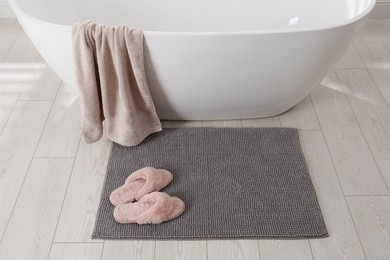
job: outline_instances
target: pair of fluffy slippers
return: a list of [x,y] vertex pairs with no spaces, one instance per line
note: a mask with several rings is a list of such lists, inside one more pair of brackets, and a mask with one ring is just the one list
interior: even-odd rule
[[159,224],[166,221],[169,221],[179,216],[184,212],[185,206],[183,201],[178,198],[159,191],[168,185],[172,181],[173,176],[169,171],[162,169],[156,169],[152,167],[146,167],[132,173],[126,180],[125,184],[113,191],[110,196],[110,201],[115,207],[113,215],[115,220],[119,223],[125,224],[129,223],[146,224]]

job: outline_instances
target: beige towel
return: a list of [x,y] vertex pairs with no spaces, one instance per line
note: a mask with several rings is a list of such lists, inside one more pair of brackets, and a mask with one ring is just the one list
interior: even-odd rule
[[77,78],[81,101],[81,110],[83,122],[83,133],[87,143],[92,143],[97,141],[101,138],[103,131],[102,121],[104,123],[107,136],[113,141],[124,146],[132,146],[141,143],[149,134],[162,130],[148,87],[145,76],[143,54],[143,32],[135,29],[130,29],[124,25],[118,26],[98,25],[90,21],[73,25],[73,38],[74,56]]

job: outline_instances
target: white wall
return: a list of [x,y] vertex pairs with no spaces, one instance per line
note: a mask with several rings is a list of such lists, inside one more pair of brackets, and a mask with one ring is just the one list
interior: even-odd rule
[[[390,19],[390,0],[377,0],[377,4],[372,13],[370,17],[371,18],[380,18],[378,19],[385,18]],[[8,0],[0,0],[0,18],[9,17],[14,17],[13,13],[8,4]]]
[[390,0],[377,0],[376,6],[370,16],[370,18],[375,18],[382,19],[387,18],[385,19],[390,19]]

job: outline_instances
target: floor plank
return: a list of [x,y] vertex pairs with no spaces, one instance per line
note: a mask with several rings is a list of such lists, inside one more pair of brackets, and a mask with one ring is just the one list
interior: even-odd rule
[[54,103],[43,133],[34,156],[37,157],[75,157],[77,150],[81,134],[81,127],[82,125],[80,111],[80,101],[77,95],[74,94],[73,91],[64,85],[62,85]]
[[13,44],[7,55],[7,57],[26,57],[38,58],[39,54],[38,52],[24,31],[21,31],[18,35]]
[[336,68],[366,68],[366,66],[363,60],[360,55],[356,49],[356,47],[352,44],[348,49],[347,51],[335,67]]
[[[384,97],[385,101],[390,108],[390,88],[388,87],[390,84],[390,66],[388,69],[384,69],[370,68],[368,69],[373,79],[378,87],[378,88]],[[390,59],[388,63],[389,65],[390,63]]]
[[32,69],[34,65],[36,58],[7,58],[2,62],[0,64],[0,135],[4,128],[15,105],[23,88],[25,87],[26,83],[32,81],[35,75]]
[[367,22],[365,29],[354,43],[359,53],[363,59],[368,69],[379,89],[383,95],[388,105],[390,106],[390,88],[388,87],[390,84],[390,37],[387,36],[390,34],[390,29],[388,23],[387,25],[382,22],[378,22],[378,20],[371,20]]
[[280,118],[281,126],[286,127],[291,127],[296,128],[300,130],[320,130],[320,126],[315,113],[310,96],[308,96],[299,103],[291,109],[284,113],[279,116]]
[[310,247],[308,240],[258,240],[260,251],[261,256],[261,260],[313,260],[312,255]]
[[387,195],[389,193],[373,157],[358,123],[334,71],[331,72],[321,86],[314,90],[311,94],[316,112],[339,178],[341,184],[345,195]]
[[374,197],[368,197],[354,196],[352,197],[347,197],[347,201],[353,217],[358,233],[368,260],[375,259],[390,259],[390,196]]
[[30,81],[29,84],[26,84],[21,93],[18,100],[54,100],[60,86],[61,81],[58,77],[40,56],[35,63],[32,69],[34,72],[34,80]]
[[207,260],[207,246],[206,241],[156,241],[155,260]]
[[6,21],[2,19],[0,23],[0,62],[4,59],[12,46],[13,43],[21,31],[21,28],[16,20],[17,19],[7,19],[7,21]]
[[313,239],[309,240],[313,255],[315,260],[324,260],[351,259],[355,260],[366,259],[358,237],[344,196],[342,192],[341,187],[334,169],[325,141],[321,132],[311,131],[302,131],[299,136],[311,177],[314,185],[329,234],[329,238]]
[[[130,240],[105,240],[104,245],[102,260],[154,260],[155,252],[155,241]],[[173,258],[169,259],[173,260]]]
[[0,136],[0,199],[1,203],[0,218],[0,237],[4,232],[18,195],[20,189],[22,185],[32,158],[35,149],[51,107],[51,102],[45,101],[41,102],[33,101],[18,101],[3,132]]
[[224,128],[224,127],[228,128],[232,128],[241,127],[242,126],[241,121],[242,120],[204,120],[202,124],[203,127],[207,127],[214,128],[212,127],[219,128]]
[[177,128],[194,127],[202,127],[202,121],[178,121],[164,120],[162,121],[161,121],[163,129],[164,128]]
[[50,254],[49,260],[96,260],[100,259],[103,246],[103,243],[55,243],[52,247]]
[[97,210],[99,205],[102,188],[106,174],[106,168],[111,146],[111,142],[105,137],[98,142],[93,144],[86,144],[83,138],[81,142],[77,155],[71,178],[56,232],[54,242],[96,242],[96,239],[92,240],[91,237],[95,222]]
[[208,255],[208,259],[219,260],[256,260],[260,259],[259,250],[257,240],[208,240],[207,243]]
[[33,159],[29,170],[4,235],[0,245],[0,259],[47,259],[50,251],[52,241],[69,179],[74,159]]
[[241,120],[242,124],[242,127],[280,127],[281,125],[279,116],[276,116],[272,117],[255,119],[243,119]]
[[390,110],[376,86],[367,70],[363,69],[349,69],[347,70],[337,70],[340,81],[349,101],[372,152],[379,168],[386,182],[388,187],[390,187]]
[[374,23],[382,25],[381,26],[379,31],[381,40],[383,41],[386,47],[390,50],[390,19],[378,19],[370,21],[373,23]]

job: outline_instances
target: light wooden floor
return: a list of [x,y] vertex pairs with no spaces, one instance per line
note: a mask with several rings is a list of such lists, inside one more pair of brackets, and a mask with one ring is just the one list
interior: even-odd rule
[[390,259],[390,38],[390,20],[370,20],[363,33],[318,88],[293,109],[282,115],[271,118],[251,120],[176,122],[169,121],[163,122],[164,126],[185,127],[251,127],[274,126],[295,127],[299,129],[301,141],[313,182],[315,186],[330,235],[326,239],[292,240],[232,240],[184,241],[90,240],[103,182],[111,142],[105,139],[93,145],[87,145],[80,137],[79,99],[58,78],[50,69],[31,44],[14,19],[0,19],[0,25],[0,259],[108,259],[154,259],[158,260],[191,259],[197,260],[262,259],[328,260],[341,259]]

